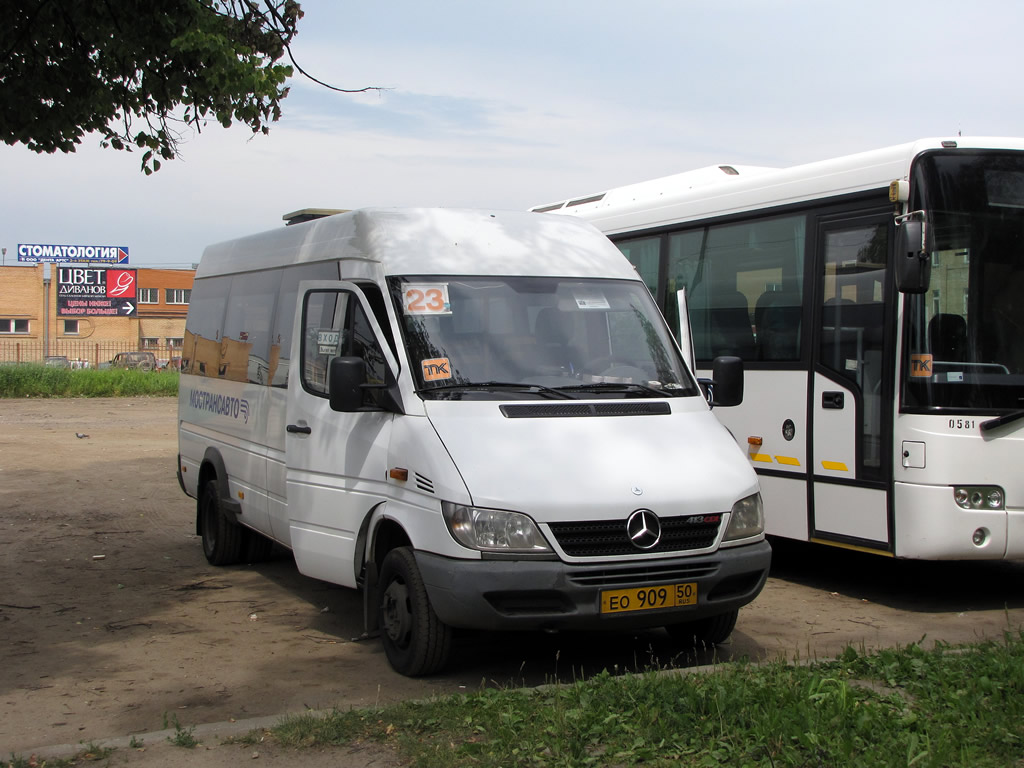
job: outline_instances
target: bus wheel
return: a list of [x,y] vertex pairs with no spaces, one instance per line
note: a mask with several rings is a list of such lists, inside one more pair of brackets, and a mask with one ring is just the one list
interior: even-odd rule
[[379,623],[384,649],[389,662],[396,671],[407,676],[427,675],[439,671],[447,660],[451,642],[451,629],[439,620],[429,602],[425,586],[410,547],[392,549],[382,562],[378,584]]
[[724,642],[731,634],[737,622],[739,610],[735,609],[726,613],[701,619],[695,621],[670,625],[665,627],[671,637],[679,643],[688,647],[714,646]]
[[237,563],[241,560],[243,542],[242,527],[227,520],[221,511],[216,481],[212,479],[205,484],[199,503],[200,528],[204,553],[209,563],[216,566],[228,565]]

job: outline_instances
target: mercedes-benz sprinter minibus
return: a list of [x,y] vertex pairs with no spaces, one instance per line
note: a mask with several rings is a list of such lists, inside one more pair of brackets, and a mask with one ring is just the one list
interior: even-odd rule
[[533,213],[430,209],[367,209],[328,216],[208,247],[196,272],[182,353],[178,474],[183,490],[197,501],[196,529],[210,564],[251,562],[265,555],[273,542],[290,549],[302,574],[363,591],[367,633],[380,634],[389,663],[404,675],[430,674],[445,664],[455,630],[630,630],[662,626],[681,641],[719,643],[731,633],[740,607],[757,597],[771,562],[757,481],[748,461],[709,407],[737,403],[743,394],[739,360],[720,360],[713,381],[697,382],[647,288],[625,257],[591,225],[568,217]]

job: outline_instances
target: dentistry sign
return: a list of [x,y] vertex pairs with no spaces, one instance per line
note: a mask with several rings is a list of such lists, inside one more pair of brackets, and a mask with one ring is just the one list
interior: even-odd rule
[[129,248],[124,246],[86,245],[18,244],[18,261],[30,263],[83,262],[115,264],[129,264]]
[[66,317],[87,316],[134,316],[136,311],[137,283],[137,271],[128,269],[62,266],[57,269],[57,315]]

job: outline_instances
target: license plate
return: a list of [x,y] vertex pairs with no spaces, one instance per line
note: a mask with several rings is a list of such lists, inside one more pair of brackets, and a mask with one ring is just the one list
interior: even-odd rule
[[601,614],[691,606],[697,605],[697,583],[681,583],[640,588],[601,591]]

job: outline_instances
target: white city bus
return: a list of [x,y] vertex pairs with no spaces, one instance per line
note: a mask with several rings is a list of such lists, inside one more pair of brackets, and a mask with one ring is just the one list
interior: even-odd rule
[[745,396],[739,408],[715,411],[747,453],[761,483],[768,533],[904,558],[939,559],[1024,559],[1024,222],[1024,139],[958,138],[932,139],[784,169],[717,166],[534,208],[584,217],[608,235],[635,265],[673,327],[678,327],[679,306],[688,307],[696,367],[705,369],[714,356],[736,354],[746,362]]

